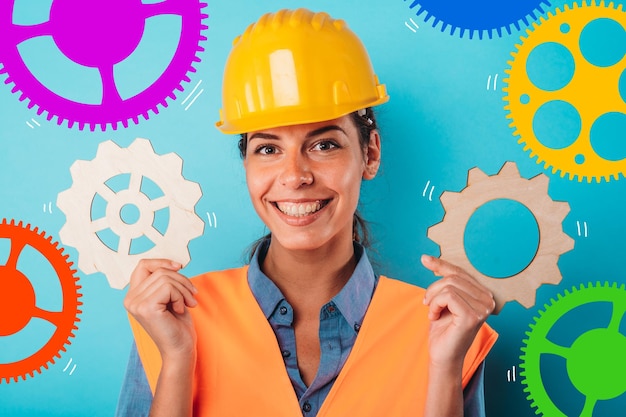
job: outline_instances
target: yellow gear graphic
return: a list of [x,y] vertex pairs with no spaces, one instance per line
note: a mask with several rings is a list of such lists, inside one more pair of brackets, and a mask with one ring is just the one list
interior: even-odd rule
[[[199,184],[186,180],[182,175],[182,159],[174,153],[156,155],[148,139],[137,138],[128,148],[121,148],[111,140],[99,144],[96,157],[93,161],[77,160],[70,168],[73,181],[72,187],[58,194],[57,205],[66,215],[66,222],[59,233],[62,242],[77,249],[79,253],[78,267],[87,274],[103,272],[112,288],[121,289],[128,284],[131,273],[141,258],[168,258],[185,265],[190,261],[187,245],[194,238],[202,235],[205,223],[195,214],[194,207],[202,195]],[[107,186],[107,181],[119,174],[130,174],[129,188],[116,192]],[[144,177],[156,183],[163,192],[163,196],[151,199],[140,190]],[[134,254],[129,252],[132,240],[144,236],[155,244],[150,250]],[[165,233],[154,227],[155,212],[168,207],[170,213],[169,222]],[[96,219],[91,217],[91,208],[97,194],[107,200],[106,215]],[[99,239],[97,232],[109,228],[120,238],[116,249],[110,248]],[[139,220],[128,225],[120,216],[122,207],[131,204],[139,210]]]
[[[543,284],[558,284],[562,277],[557,265],[559,256],[574,247],[574,241],[562,231],[562,222],[569,211],[569,204],[565,202],[555,202],[548,195],[548,177],[542,173],[528,180],[521,177],[515,163],[507,161],[497,175],[489,176],[476,167],[468,172],[467,187],[460,192],[444,192],[440,199],[445,211],[444,220],[428,229],[428,237],[440,246],[441,258],[464,269],[492,292],[496,302],[494,313],[498,313],[506,302],[516,300],[526,308],[532,307],[535,302],[535,291]],[[484,204],[497,199],[507,199],[519,202],[532,212],[539,227],[540,241],[534,258],[524,270],[508,278],[492,278],[478,271],[470,262],[464,248],[464,240],[465,226],[475,211]]]
[[[521,38],[521,44],[516,45],[517,51],[511,53],[513,59],[507,62],[511,68],[504,71],[509,75],[503,81],[508,85],[502,89],[506,94],[503,100],[508,103],[503,107],[509,112],[506,117],[512,120],[510,124],[519,143],[524,145],[524,151],[530,151],[530,158],[537,157],[537,164],[543,163],[546,169],[552,168],[552,173],[560,172],[561,178],[568,174],[570,181],[576,177],[580,181],[586,178],[586,182],[617,179],[626,172],[626,158],[616,160],[603,158],[594,149],[590,140],[592,127],[599,117],[608,114],[626,115],[626,98],[620,96],[619,85],[626,67],[626,53],[616,64],[604,66],[593,65],[581,54],[580,35],[590,22],[609,19],[626,28],[626,14],[622,10],[622,4],[614,6],[612,2],[606,7],[603,1],[596,5],[594,0],[588,5],[584,0],[581,5],[574,3],[571,7],[565,4],[563,12],[557,8],[554,14],[550,12],[532,25]],[[528,78],[527,67],[529,57],[536,48],[550,44],[555,44],[568,50],[574,61],[574,69],[571,79],[561,88],[547,90],[539,87]],[[537,111],[543,104],[563,101],[580,115],[580,131],[573,141],[564,147],[547,146],[538,139],[532,124]],[[620,41],[606,40],[608,46],[618,48]]]

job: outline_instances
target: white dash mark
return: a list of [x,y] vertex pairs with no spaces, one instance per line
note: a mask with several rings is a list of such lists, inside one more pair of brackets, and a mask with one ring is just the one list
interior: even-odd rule
[[195,86],[185,99],[181,102],[181,105],[184,105],[194,93],[198,87],[202,82],[202,80],[200,80]]
[[201,89],[197,94],[189,103],[185,108],[184,110],[187,111],[200,95],[203,93],[204,89]]
[[428,180],[422,194],[423,197],[425,197],[427,190],[430,184],[430,180]]
[[69,367],[73,360],[71,357],[68,363],[64,369],[63,370],[64,373]]

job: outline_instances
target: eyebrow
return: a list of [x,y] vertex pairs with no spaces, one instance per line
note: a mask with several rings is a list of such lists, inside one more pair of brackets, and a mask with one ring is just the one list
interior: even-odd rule
[[[337,125],[327,125],[307,133],[306,138],[314,137],[325,133],[329,131],[339,131],[346,135],[347,135],[344,129]],[[264,139],[277,140],[280,138],[276,135],[262,132],[257,132],[259,133],[255,133],[248,138],[248,141],[251,141],[253,139]]]

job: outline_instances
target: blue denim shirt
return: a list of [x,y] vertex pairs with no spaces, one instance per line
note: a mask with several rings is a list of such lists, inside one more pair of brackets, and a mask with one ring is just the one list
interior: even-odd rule
[[285,362],[286,369],[299,401],[304,416],[315,416],[344,365],[354,343],[373,294],[377,282],[377,278],[363,249],[360,245],[355,244],[356,268],[348,281],[336,296],[321,308],[320,313],[319,336],[321,357],[317,373],[312,383],[307,387],[302,379],[298,366],[295,334],[293,324],[293,309],[276,285],[261,271],[260,267],[266,254],[269,244],[267,239],[256,251],[250,263],[248,279],[251,290],[274,331]]
[[[377,283],[377,278],[362,246],[355,244],[355,255],[358,261],[354,272],[342,290],[328,303],[321,308],[319,333],[321,356],[317,373],[312,383],[308,386],[303,382],[297,364],[297,357],[293,319],[293,310],[276,285],[262,272],[260,267],[269,246],[269,240],[262,243],[251,259],[248,275],[248,281],[253,294],[274,331],[285,362],[285,366],[301,408],[304,417],[315,417],[346,361],[354,343]],[[116,416],[147,416],[152,402],[152,395],[134,343],[125,378],[120,395]],[[469,417],[485,417],[483,380],[484,366],[482,363],[464,391],[464,416]]]

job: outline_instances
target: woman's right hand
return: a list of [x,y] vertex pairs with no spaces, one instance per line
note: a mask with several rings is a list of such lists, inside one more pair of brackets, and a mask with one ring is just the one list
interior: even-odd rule
[[191,316],[187,308],[196,306],[197,302],[194,295],[197,291],[189,279],[178,272],[182,266],[177,263],[164,259],[145,259],[140,261],[131,276],[129,289],[124,301],[124,306],[128,311],[145,329],[158,347],[164,361],[170,358],[188,358],[195,353],[195,346],[196,336]]

